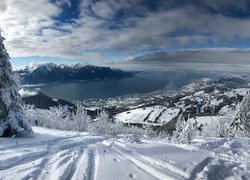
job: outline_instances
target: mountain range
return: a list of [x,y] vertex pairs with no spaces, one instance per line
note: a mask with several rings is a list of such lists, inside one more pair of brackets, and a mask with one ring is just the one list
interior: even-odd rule
[[20,75],[20,80],[21,84],[35,84],[46,83],[44,84],[51,83],[62,83],[80,81],[106,80],[115,79],[119,79],[123,78],[132,77],[134,73],[120,70],[121,69],[113,69],[109,67],[105,67],[89,65],[73,64],[75,65],[59,65],[52,63],[45,63],[47,64],[42,64],[34,66],[27,66],[23,68],[17,69],[15,72]]

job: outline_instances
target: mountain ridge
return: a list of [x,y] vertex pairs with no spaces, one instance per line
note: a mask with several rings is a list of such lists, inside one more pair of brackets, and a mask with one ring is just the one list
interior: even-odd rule
[[91,65],[83,65],[79,63],[80,64],[66,65],[62,64],[58,65],[53,63],[45,63],[47,64],[43,64],[32,66],[27,66],[23,68],[21,68],[15,71],[16,73],[20,75],[20,80],[21,84],[27,84],[50,83],[63,83],[79,81],[87,81],[100,80],[119,79],[124,78],[131,77],[135,74],[134,73],[108,67],[104,67]]

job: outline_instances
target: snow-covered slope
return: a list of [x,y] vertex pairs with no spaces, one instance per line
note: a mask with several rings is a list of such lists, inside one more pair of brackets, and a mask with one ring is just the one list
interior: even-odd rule
[[131,109],[128,108],[124,111],[115,115],[114,118],[116,121],[120,121],[127,124],[144,125],[161,126],[166,125],[167,127],[169,122],[170,123],[177,119],[181,112],[185,118],[190,117],[199,124],[205,125],[210,122],[212,122],[211,119],[217,119],[224,118],[230,112],[235,112],[236,108],[238,104],[249,89],[249,88],[219,88],[211,86],[206,87],[201,90],[194,91],[190,93],[182,94],[179,96],[177,95],[171,98],[165,98],[162,100],[160,99],[158,103],[159,105],[144,104],[137,106],[130,106]]
[[161,106],[151,106],[153,107],[148,107],[140,108],[129,111],[123,112],[119,114],[116,115],[115,118],[116,121],[120,121],[124,123],[136,124],[140,124],[157,125],[161,125],[166,123],[179,115],[180,109],[176,108],[168,108]]
[[[95,99],[85,100],[83,103],[87,110],[91,110],[93,114],[97,114],[99,107],[103,107],[109,114],[113,120],[122,122],[128,125],[137,125],[138,127],[151,126],[155,129],[160,126],[169,127],[168,131],[171,133],[174,129],[174,125],[179,115],[182,113],[185,119],[191,118],[199,124],[205,125],[210,123],[212,119],[223,119],[229,114],[235,113],[239,104],[242,100],[245,94],[250,90],[249,79],[236,77],[224,77],[219,79],[202,79],[186,86],[177,91],[162,90],[146,94],[138,94],[112,98],[93,100]],[[165,131],[165,127],[161,130]]]
[[84,133],[69,132],[33,127],[35,133],[34,137],[4,138],[0,139],[0,179],[54,179],[78,179],[115,180],[118,178],[122,180],[133,179],[139,179],[143,180],[147,179],[160,179],[164,180],[171,179],[224,179],[228,177],[242,179],[248,179],[250,174],[250,164],[249,160],[250,152],[250,139],[243,139],[227,140],[223,139],[195,140],[192,145],[183,145],[173,144],[165,140],[153,139],[136,139],[132,136],[104,137],[106,136],[94,136]]

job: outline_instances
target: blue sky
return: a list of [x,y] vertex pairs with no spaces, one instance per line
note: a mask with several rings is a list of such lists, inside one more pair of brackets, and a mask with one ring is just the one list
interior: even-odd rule
[[6,39],[5,44],[9,53],[12,58],[11,62],[15,66],[27,65],[31,62],[42,63],[42,62],[71,63],[78,62],[94,64],[124,60],[150,53],[161,51],[177,51],[182,49],[221,48],[226,48],[244,49],[250,47],[250,0],[244,0],[199,0],[125,0],[38,0],[34,1],[26,0],[2,0],[0,6],[0,25],[3,35]]

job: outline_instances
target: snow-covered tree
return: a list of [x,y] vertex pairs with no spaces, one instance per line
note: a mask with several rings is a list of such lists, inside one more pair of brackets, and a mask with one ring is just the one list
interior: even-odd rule
[[190,118],[189,118],[186,123],[186,126],[183,131],[182,136],[182,141],[183,141],[188,144],[191,144],[193,139],[196,137],[197,133],[197,126],[191,122]]
[[186,123],[182,112],[178,117],[178,118],[175,125],[175,130],[173,134],[174,139],[179,141],[180,135],[181,137],[182,132],[186,125]]
[[47,126],[48,128],[52,128],[64,130],[68,130],[68,131],[72,129],[72,123],[70,119],[69,113],[68,112],[68,108],[64,106],[60,106],[56,107],[51,107],[49,113],[46,115],[44,116],[49,116],[45,119],[44,123],[48,125]]
[[81,103],[77,103],[77,109],[76,113],[72,115],[72,118],[74,122],[75,122],[78,129],[78,131],[82,132],[83,131],[87,131],[88,129],[89,124],[93,121],[92,120],[89,115],[88,115],[86,110],[82,104]]
[[241,103],[239,104],[237,112],[233,119],[229,129],[229,134],[232,136],[238,135],[245,136],[249,136],[250,134],[250,92],[248,91],[244,97]]
[[109,134],[106,132],[108,132],[111,126],[110,127],[111,123],[109,121],[109,117],[108,113],[104,110],[100,110],[102,111],[99,111],[97,117],[93,123],[89,126],[89,132],[95,134]]
[[7,52],[3,43],[4,39],[1,35],[1,32],[0,34],[0,136],[9,136],[16,135],[24,133],[24,132],[29,133],[33,132],[31,127],[25,117],[23,112],[23,108],[20,96],[18,92],[17,84],[16,84],[14,72],[13,73],[11,65],[9,61],[10,58]]
[[49,110],[38,109],[36,108],[32,105],[28,105],[24,106],[24,111],[27,118],[30,123],[30,124],[43,127],[55,129],[66,130],[70,131],[71,130],[78,130],[76,124],[73,120],[69,111],[68,107],[66,106],[51,107]]
[[214,136],[224,138],[229,136],[228,133],[228,129],[230,125],[230,119],[232,119],[232,114],[230,113],[225,117],[223,117],[219,119],[215,122],[214,121],[213,126],[215,126],[215,129],[214,127],[216,135]]
[[176,125],[176,130],[174,131],[173,138],[176,141],[183,143],[191,144],[192,141],[195,137],[197,133],[197,126],[196,126],[190,121],[190,117],[186,122],[183,116],[183,114],[180,114],[177,120]]

